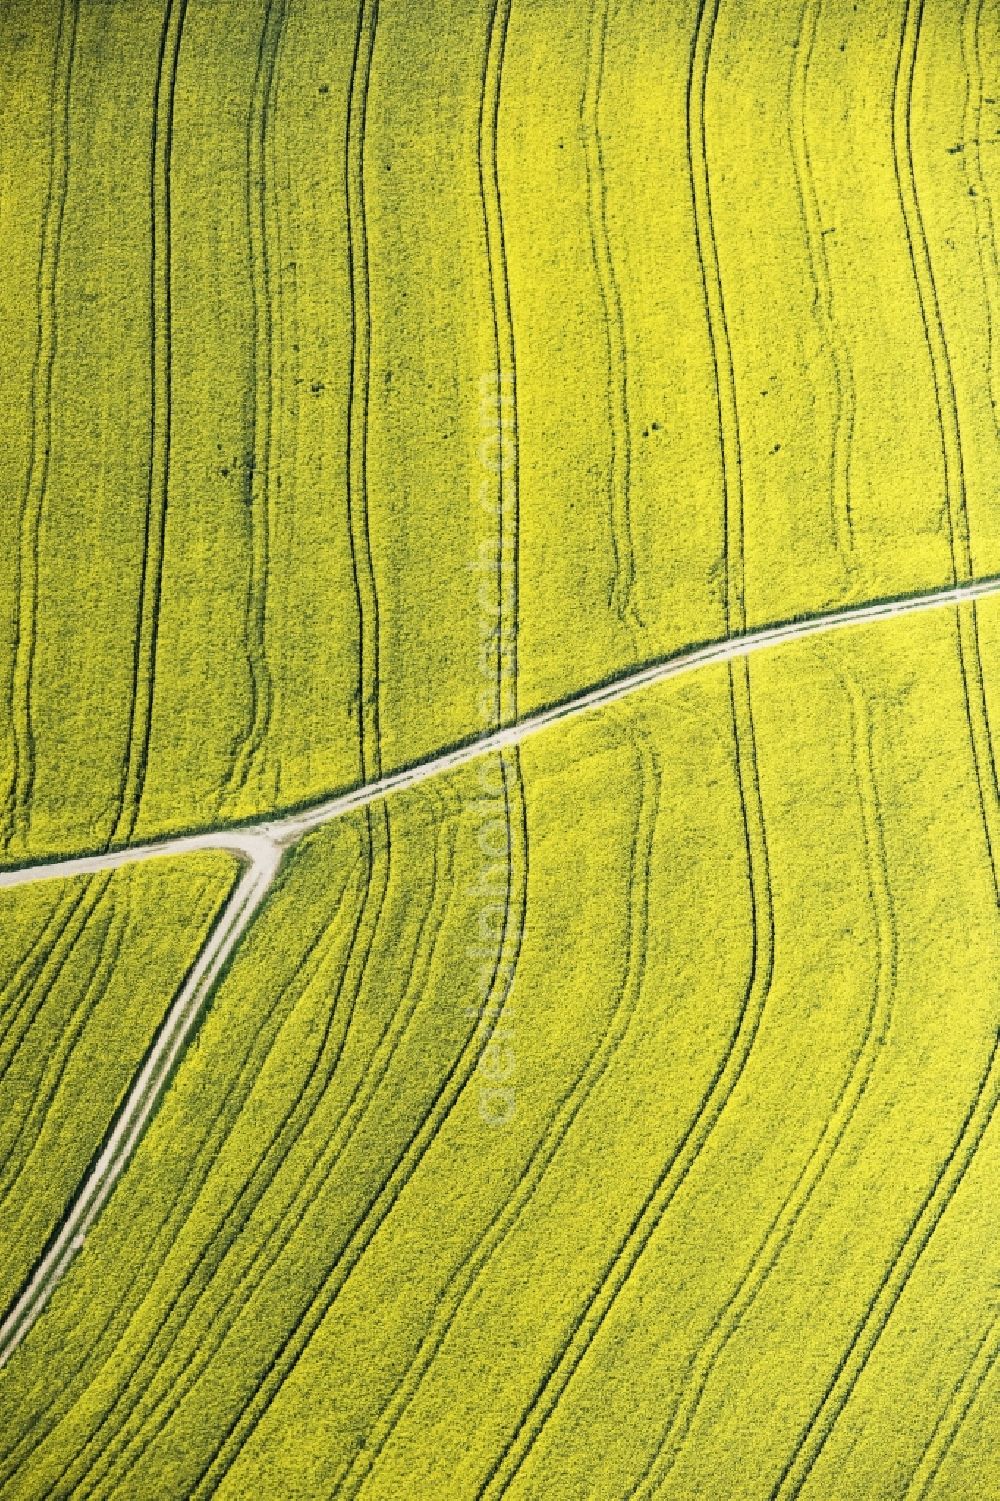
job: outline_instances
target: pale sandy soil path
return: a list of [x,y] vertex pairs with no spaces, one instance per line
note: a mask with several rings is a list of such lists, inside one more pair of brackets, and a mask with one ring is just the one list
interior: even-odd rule
[[624,674],[468,743],[287,816],[265,819],[241,827],[208,829],[109,852],[57,859],[0,871],[0,889],[45,879],[64,878],[105,871],[142,860],[213,850],[233,853],[245,868],[196,961],[173,1001],[127,1096],[105,1144],[79,1186],[59,1228],[0,1325],[0,1369],[37,1320],[124,1169],[163,1093],[174,1065],[195,1028],[214,983],[261,908],[287,850],[307,834],[374,801],[518,744],[547,728],[617,702],[642,689],[708,666],[724,664],[769,648],[816,635],[980,600],[1000,593],[1000,578],[990,578],[895,599],[845,608],[755,630],[744,635],[697,646]]

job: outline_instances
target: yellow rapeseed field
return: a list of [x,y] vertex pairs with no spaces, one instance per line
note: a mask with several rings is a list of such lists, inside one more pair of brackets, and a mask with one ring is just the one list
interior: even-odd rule
[[0,1112],[0,1501],[314,1501],[1000,1501],[1000,350],[1000,0],[0,0]]

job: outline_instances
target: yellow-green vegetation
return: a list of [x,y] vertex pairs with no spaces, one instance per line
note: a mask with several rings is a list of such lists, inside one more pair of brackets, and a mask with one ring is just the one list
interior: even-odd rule
[[[0,1387],[10,1495],[591,1495],[761,1496],[902,1494],[980,1343],[994,1341],[996,1143],[982,1130],[997,1098],[995,1009],[981,978],[995,952],[995,893],[965,720],[953,613],[777,650],[751,667],[754,743],[740,748],[759,783],[762,821],[747,839],[735,760],[730,669],[719,668],[538,737],[520,753],[527,835],[498,883],[483,831],[501,806],[470,767],[314,836],[297,854],[230,972],[127,1176]],[[512,982],[498,1033],[483,1025],[479,946],[496,957],[513,945]],[[505,901],[509,867],[516,932],[480,920]],[[513,1086],[516,1110],[499,1128],[496,1080]],[[967,1480],[937,1495],[987,1495]]]
[[11,0],[2,17],[1,221],[9,258],[0,294],[2,481],[5,838],[18,854],[94,845],[294,805],[485,730],[500,711],[481,691],[497,616],[496,557],[518,579],[502,641],[517,652],[517,708],[527,710],[640,661],[731,629],[719,424],[731,426],[741,494],[746,617],[750,624],[995,570],[1000,554],[995,496],[998,278],[992,210],[999,105],[993,0],[727,4],[651,0],[353,5],[312,0]]
[[169,997],[195,959],[233,880],[233,861],[219,852],[178,860],[160,859],[115,872],[0,891],[3,938],[3,989],[0,995],[0,1299],[6,1307],[32,1269],[104,1135],[160,1023]]
[[[735,654],[514,739],[454,767],[442,753],[700,642],[1000,575],[999,0],[5,0],[0,38],[0,867],[29,866],[0,897],[0,1497],[242,1501],[246,1496],[388,1501],[1000,1501],[999,1141],[1000,603],[986,597]],[[18,1297],[85,1196],[88,1167],[143,1081],[139,1066],[190,984],[190,1039],[84,1239],[10,1345]],[[281,814],[358,786],[367,796],[302,837]],[[109,850],[194,830],[152,859],[94,871]],[[33,883],[30,861],[97,851],[83,875]],[[245,911],[231,855],[209,847],[249,819]],[[380,777],[425,760],[425,777],[385,796]],[[218,981],[195,982],[230,920]]]

